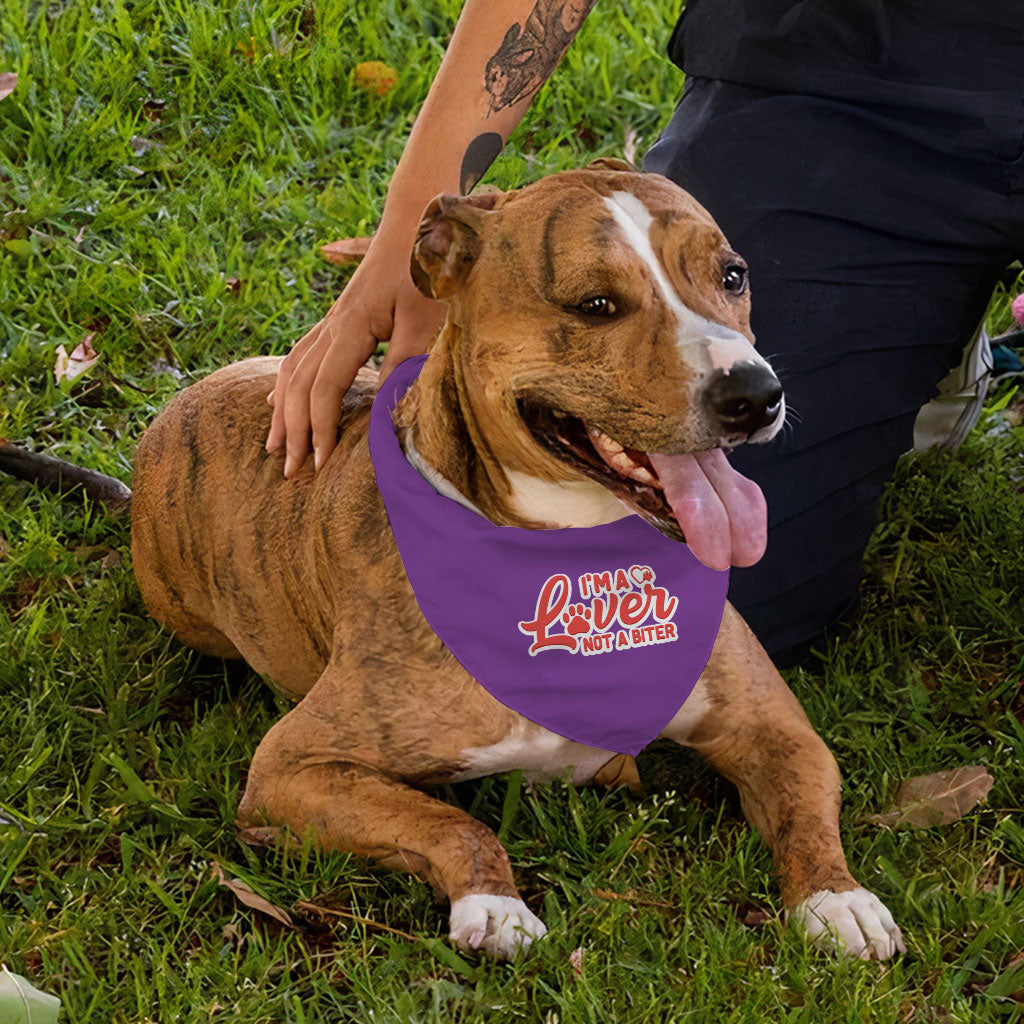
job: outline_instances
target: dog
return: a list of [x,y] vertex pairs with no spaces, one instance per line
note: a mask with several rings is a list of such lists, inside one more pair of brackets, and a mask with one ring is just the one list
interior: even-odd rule
[[[621,782],[636,776],[631,758],[559,735],[499,701],[470,674],[431,628],[410,585],[375,476],[367,441],[377,375],[364,368],[343,401],[337,446],[318,474],[307,464],[294,480],[283,479],[281,455],[266,453],[267,403],[281,360],[258,357],[223,368],[179,394],[147,429],[138,447],[131,504],[133,568],[148,610],[181,640],[207,654],[243,659],[297,704],[261,740],[252,762],[237,821],[314,833],[318,843],[417,874],[450,900],[450,938],[460,948],[511,960],[546,931],[519,895],[505,850],[485,825],[423,788],[518,769],[528,777]],[[675,184],[603,161],[584,170],[559,173],[515,192],[434,199],[424,215],[411,266],[417,287],[449,305],[448,318],[415,382],[393,409],[394,430],[407,462],[445,499],[494,524],[535,531],[597,527],[637,515],[717,569],[756,560],[765,543],[757,493],[727,467],[721,448],[769,440],[783,424],[785,404],[775,375],[753,347],[746,269],[708,213]],[[789,917],[815,942],[866,958],[886,959],[905,947],[889,910],[850,875],[838,835],[840,781],[836,764],[768,657],[736,611],[726,604],[705,668],[660,735],[696,750],[739,788],[743,812],[771,848]],[[586,634],[582,601],[561,620]],[[654,572],[641,566],[635,582],[654,595]]]

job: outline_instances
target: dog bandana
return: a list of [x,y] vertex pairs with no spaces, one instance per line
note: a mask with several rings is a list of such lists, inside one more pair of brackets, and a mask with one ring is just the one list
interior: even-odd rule
[[375,397],[369,429],[369,447],[377,479],[402,561],[423,616],[454,656],[495,699],[534,722],[569,739],[600,749],[634,755],[658,736],[687,699],[710,655],[723,613],[729,574],[704,567],[685,544],[669,539],[636,515],[598,527],[531,530],[496,525],[436,491],[404,457],[391,416],[400,398],[414,382],[427,356],[407,359],[394,370]]

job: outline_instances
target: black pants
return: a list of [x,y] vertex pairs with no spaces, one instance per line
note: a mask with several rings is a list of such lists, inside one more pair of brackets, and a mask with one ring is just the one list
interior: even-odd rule
[[880,495],[899,455],[911,448],[915,413],[936,394],[936,384],[956,363],[983,315],[994,284],[1007,263],[1024,253],[1024,116],[992,125],[968,116],[769,92],[720,81],[690,79],[678,109],[644,167],[672,178],[707,207],[751,269],[752,323],[760,351],[772,362],[785,388],[791,419],[781,436],[767,446],[738,449],[732,463],[762,486],[769,505],[768,553],[756,567],[733,571],[730,597],[770,652],[783,662],[821,636],[856,601],[862,555],[876,520]]

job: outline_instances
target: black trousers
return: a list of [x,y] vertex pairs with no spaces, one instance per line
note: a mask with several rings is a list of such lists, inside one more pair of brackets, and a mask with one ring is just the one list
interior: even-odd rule
[[911,448],[915,413],[936,394],[936,383],[956,364],[983,315],[994,285],[1006,264],[1024,253],[1024,102],[1018,119],[966,116],[960,94],[956,113],[775,93],[721,81],[691,78],[669,126],[647,156],[644,169],[669,176],[706,206],[751,269],[752,323],[760,351],[773,363],[786,391],[791,420],[780,437],[767,446],[737,449],[733,464],[761,485],[769,505],[769,541],[766,557],[750,570],[733,569],[730,598],[777,661],[785,663],[804,650],[857,601],[862,554],[877,520],[880,495],[899,455]]

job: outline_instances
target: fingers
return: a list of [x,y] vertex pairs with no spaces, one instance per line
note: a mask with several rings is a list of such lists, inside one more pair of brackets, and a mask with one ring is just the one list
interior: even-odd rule
[[281,384],[275,389],[279,396],[275,402],[275,414],[279,405],[283,405],[284,435],[286,454],[284,476],[290,479],[301,469],[310,450],[310,439],[315,400],[317,434],[313,443],[321,447],[318,465],[325,461],[334,447],[342,399],[358,370],[376,344],[372,334],[364,334],[362,344],[352,344],[350,338],[338,338],[329,324],[323,324],[316,342],[305,352],[286,382],[283,397]]
[[[408,276],[407,264],[402,266],[397,285],[389,267],[384,282],[376,275],[368,275],[365,260],[341,297],[323,319],[302,337],[282,363],[273,390],[267,399],[274,408],[265,448],[271,452],[285,447],[284,477],[291,478],[301,469],[312,445],[316,470],[325,463],[336,445],[338,425],[343,398],[363,363],[375,349],[378,339],[392,338],[381,379],[403,358],[426,351],[444,320],[445,304],[423,297]],[[363,300],[363,294],[372,296],[370,302]]]
[[274,390],[269,394],[267,400],[273,407],[272,421],[266,442],[266,451],[271,452],[275,451],[283,445],[285,440],[285,413],[283,397],[287,392],[290,379],[296,367],[304,355],[319,337],[323,321],[321,321],[299,340],[283,361],[279,370]]
[[[376,347],[377,339],[368,332],[359,344],[333,344],[323,359],[308,394],[309,426],[311,430],[315,470],[319,470],[329,457],[337,442],[338,425],[343,398],[360,368]],[[288,429],[290,438],[292,426],[289,420]],[[289,476],[287,461],[285,475]]]

